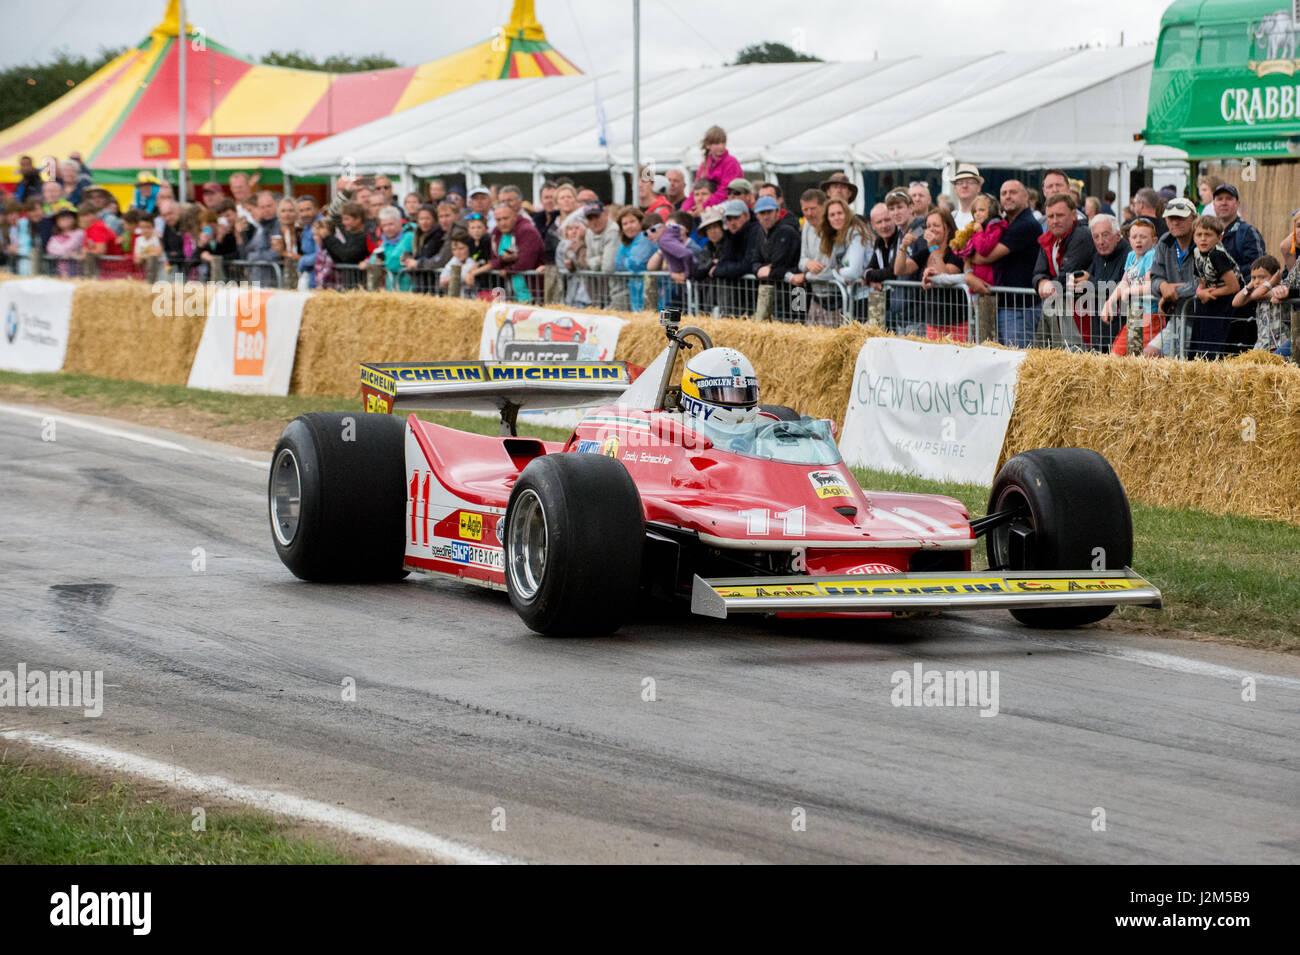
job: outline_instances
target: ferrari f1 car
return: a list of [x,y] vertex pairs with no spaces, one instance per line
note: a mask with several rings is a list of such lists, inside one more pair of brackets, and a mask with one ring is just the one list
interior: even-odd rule
[[[839,456],[832,423],[764,404],[743,433],[711,431],[693,410],[698,398],[671,383],[680,351],[713,346],[707,334],[666,315],[666,349],[633,383],[623,362],[434,362],[361,365],[365,413],[314,413],[291,421],[276,446],[269,479],[269,512],[275,547],[291,572],[309,581],[396,580],[415,570],[504,590],[527,627],[546,635],[604,634],[619,628],[645,595],[686,604],[693,613],[721,619],[740,612],[808,617],[884,618],[964,608],[1003,608],[1029,627],[1072,627],[1101,620],[1122,604],[1160,607],[1160,591],[1129,568],[1133,546],[1129,505],[1122,485],[1104,457],[1083,449],[1040,449],[1013,456],[995,477],[986,516],[972,520],[962,503],[950,497],[864,491]],[[588,408],[565,442],[517,436],[517,414],[524,408]],[[490,410],[501,415],[501,435],[492,438],[390,413],[424,409]],[[972,571],[972,551],[984,537],[989,569]]]

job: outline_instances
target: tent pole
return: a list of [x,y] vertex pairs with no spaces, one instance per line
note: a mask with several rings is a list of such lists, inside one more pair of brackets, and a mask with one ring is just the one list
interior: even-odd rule
[[640,68],[640,31],[639,0],[633,0],[633,101],[632,134],[634,186],[631,201],[633,205],[639,205],[639,184],[641,176],[639,108],[640,101],[639,90]]
[[187,156],[186,139],[186,50],[188,43],[188,35],[186,27],[186,7],[185,0],[179,0],[178,49],[178,80],[179,102],[178,110],[179,126],[179,175],[178,179],[179,189],[177,198],[180,203],[188,202],[186,160]]
[[953,195],[953,178],[955,174],[955,169],[956,163],[955,156],[946,156],[942,166],[941,175],[940,193]]

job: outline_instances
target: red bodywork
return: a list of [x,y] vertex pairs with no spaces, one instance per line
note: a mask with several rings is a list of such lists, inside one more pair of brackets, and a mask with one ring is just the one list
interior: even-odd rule
[[640,492],[648,530],[697,539],[703,548],[750,558],[757,552],[799,556],[801,571],[812,575],[909,572],[919,551],[950,551],[948,569],[968,571],[975,539],[964,504],[952,498],[919,494],[864,492],[846,466],[779,463],[723,451],[683,423],[682,415],[607,407],[590,412],[565,443],[473,435],[408,417],[407,466],[408,512],[407,566],[505,588],[500,526],[513,484],[532,458],[552,453],[604,453],[623,461]]

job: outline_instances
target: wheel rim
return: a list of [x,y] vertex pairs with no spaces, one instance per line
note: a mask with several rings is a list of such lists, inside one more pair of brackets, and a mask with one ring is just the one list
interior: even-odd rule
[[544,575],[547,557],[548,530],[545,513],[539,498],[533,490],[529,489],[523,491],[517,499],[510,515],[507,548],[507,554],[511,585],[517,594],[524,600],[530,600],[536,595]]
[[993,529],[990,533],[992,548],[993,566],[998,569],[1013,570],[1033,569],[1026,566],[1024,549],[1012,543],[1018,539],[1022,543],[1027,537],[1031,540],[1036,531],[1035,523],[1027,500],[1017,488],[1009,487],[1003,491],[992,510],[1019,510],[1019,514],[1009,522]]
[[290,448],[282,448],[273,462],[270,499],[271,517],[274,534],[281,545],[288,546],[292,543],[298,531],[301,508],[301,479],[296,456]]

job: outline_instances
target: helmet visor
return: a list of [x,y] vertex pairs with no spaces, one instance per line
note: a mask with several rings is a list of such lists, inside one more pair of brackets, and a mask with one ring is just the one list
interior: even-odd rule
[[740,376],[698,379],[696,383],[700,397],[704,401],[724,406],[735,407],[751,406],[758,402],[758,382],[756,378]]

